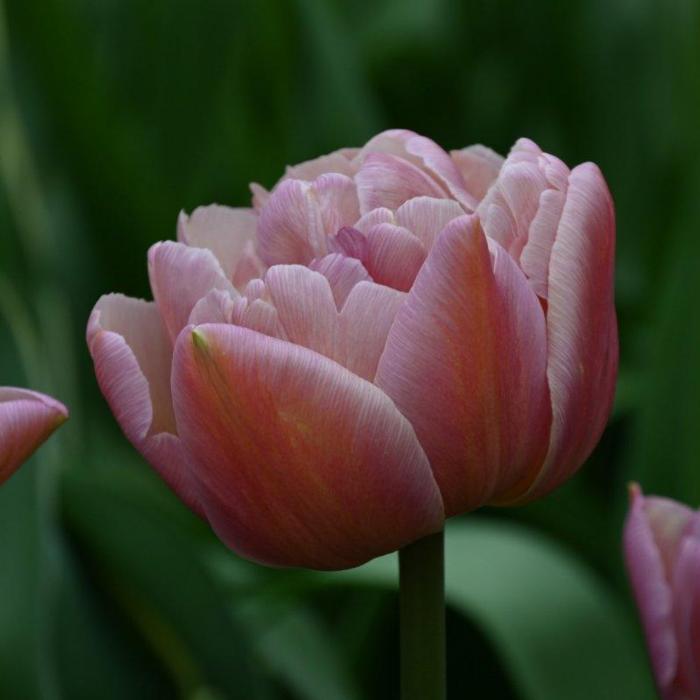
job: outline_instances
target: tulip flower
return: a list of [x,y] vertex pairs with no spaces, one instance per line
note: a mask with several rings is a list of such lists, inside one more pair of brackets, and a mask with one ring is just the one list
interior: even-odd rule
[[0,387],[0,484],[6,481],[32,454],[68,417],[68,410],[58,401],[37,392],[11,387]]
[[126,435],[187,505],[204,517],[227,545],[245,557],[270,565],[334,569],[350,567],[442,530],[445,518],[489,504],[518,504],[539,498],[567,480],[584,462],[600,437],[611,408],[617,368],[617,335],[613,295],[615,223],[612,199],[599,169],[589,162],[571,169],[524,138],[517,142],[506,159],[480,145],[448,153],[431,140],[406,130],[380,133],[360,149],[344,149],[290,168],[271,191],[254,184],[251,208],[202,207],[178,219],[178,240],[154,244],[147,258],[154,303],[112,294],[99,300],[88,322],[87,339],[101,389]]
[[627,568],[645,632],[653,669],[659,692],[663,700],[700,700],[700,513],[670,499],[644,495],[636,484],[630,488],[631,504],[624,531],[624,546]]

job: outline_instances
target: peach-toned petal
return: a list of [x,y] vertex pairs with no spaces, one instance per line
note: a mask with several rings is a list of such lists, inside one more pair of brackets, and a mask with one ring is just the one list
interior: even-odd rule
[[258,216],[251,208],[234,208],[212,204],[213,205],[198,207],[189,217],[181,211],[178,221],[178,240],[190,246],[208,249],[213,252],[227,278],[232,281],[239,263],[254,241]]
[[214,530],[230,547],[244,556],[273,565],[333,569],[350,567],[400,547],[443,526],[442,502],[429,465],[410,425],[380,390],[333,362],[309,350],[235,326],[205,325],[181,336],[176,346],[174,364],[174,401],[181,437],[196,460],[196,470],[204,492],[204,508]]
[[153,294],[164,324],[173,343],[181,329],[187,324],[192,310],[198,301],[214,289],[218,289],[235,293],[234,288],[211,250],[191,247],[181,243],[168,241],[154,244],[150,249],[148,256],[149,277]]
[[68,411],[64,405],[52,398],[38,392],[12,387],[0,387],[0,484],[6,481],[68,417]]
[[455,150],[450,152],[451,157],[461,174],[466,189],[476,201],[480,201],[485,195],[491,185],[495,180],[504,162],[504,158],[491,149],[480,144],[476,144],[460,150]]
[[491,254],[476,216],[464,216],[451,222],[440,235],[395,320],[377,371],[376,384],[386,391],[413,426],[429,458],[450,516],[505,496],[523,480],[530,478],[546,451],[549,411],[545,374],[546,340],[543,311],[527,282],[510,257],[494,244]]
[[87,331],[88,346],[94,362],[96,375],[100,388],[125,435],[188,506],[199,513],[195,485],[179,440],[172,405],[170,386],[171,346],[155,304],[119,295],[113,294],[100,298],[91,315]]
[[549,268],[547,324],[548,340],[548,380],[552,399],[553,421],[549,452],[543,470],[527,498],[539,497],[562,483],[584,462],[599,439],[609,415],[614,395],[618,356],[613,286],[615,225],[612,201],[603,177],[595,165],[589,163],[575,167],[570,176],[567,198],[552,249]]

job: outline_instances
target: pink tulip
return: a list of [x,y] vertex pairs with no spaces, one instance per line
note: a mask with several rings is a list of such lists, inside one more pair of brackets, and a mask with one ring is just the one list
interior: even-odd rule
[[100,386],[125,433],[181,498],[204,517],[231,548],[262,563],[332,569],[352,566],[443,528],[444,518],[487,504],[521,503],[544,495],[572,475],[593,449],[609,416],[617,368],[617,333],[613,301],[614,215],[610,194],[597,166],[588,163],[571,170],[528,140],[519,140],[506,160],[481,145],[448,154],[432,141],[405,130],[380,133],[360,149],[347,149],[292,167],[271,191],[252,184],[253,208],[235,209],[213,205],[179,217],[177,242],[157,243],[148,254],[153,303],[110,294],[99,301],[89,321],[87,336]]
[[672,500],[658,497],[645,497],[636,484],[631,489],[631,505],[625,526],[624,544],[627,567],[645,631],[655,677],[662,700],[700,700],[700,513]]
[[61,403],[40,393],[12,387],[0,387],[0,484],[7,480],[31,455],[68,417],[68,411]]

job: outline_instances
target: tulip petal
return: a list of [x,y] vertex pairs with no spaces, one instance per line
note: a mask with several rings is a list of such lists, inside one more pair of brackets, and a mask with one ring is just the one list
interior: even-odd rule
[[325,255],[328,251],[327,238],[335,233],[343,226],[352,226],[360,216],[355,182],[347,176],[331,173],[320,176],[312,183],[301,180],[284,180],[276,187],[260,213],[258,228],[258,252],[263,261],[270,266],[278,264],[295,263],[307,264],[313,259]]
[[674,618],[679,655],[679,668],[677,684],[683,687],[688,698],[700,698],[700,515],[696,515],[697,535],[685,537],[681,545],[673,579]]
[[411,198],[423,195],[438,198],[446,198],[447,194],[438,183],[418,167],[409,161],[388,153],[371,152],[365,158],[355,178],[357,185],[361,213],[365,214],[376,208],[386,208],[394,210]]
[[310,269],[319,272],[324,275],[330,284],[337,308],[341,308],[353,288],[361,281],[371,281],[369,274],[360,261],[352,257],[347,257],[340,254],[334,253],[315,260],[309,265]]
[[547,326],[548,338],[548,378],[552,400],[553,422],[548,456],[542,471],[527,498],[535,498],[547,493],[567,479],[586,459],[599,439],[609,415],[614,395],[618,356],[613,283],[615,226],[612,200],[602,175],[594,164],[588,163],[576,167],[571,173],[566,201],[552,249],[549,268]]
[[426,257],[426,251],[419,239],[406,229],[392,224],[380,224],[370,229],[367,235],[367,248],[366,257],[363,261],[368,272],[377,283],[389,286],[402,291],[408,291],[412,285]]
[[64,405],[50,397],[43,394],[25,389],[10,387],[0,387],[0,484],[6,481],[33,453],[68,417],[68,411]]
[[411,427],[380,390],[331,361],[306,349],[235,326],[207,325],[182,334],[176,346],[174,360],[174,403],[183,441],[196,459],[197,474],[206,494],[204,507],[214,530],[232,549],[250,558],[272,565],[333,569],[350,567],[402,546],[443,526],[442,502],[427,461]]
[[465,214],[464,210],[456,201],[447,199],[438,199],[427,197],[416,197],[402,204],[396,212],[396,223],[412,232],[422,243],[425,250],[430,251],[438,235],[450,221]]
[[177,434],[170,389],[171,346],[155,304],[115,294],[101,297],[91,314],[87,331],[88,346],[95,365],[96,377],[101,390],[125,435],[157,471],[170,487],[189,507],[198,512],[196,489]]
[[480,144],[476,144],[460,150],[451,151],[450,155],[461,174],[466,189],[476,201],[482,200],[491,184],[495,181],[504,162],[504,158],[491,149]]
[[670,585],[666,577],[663,559],[646,511],[645,500],[638,486],[634,485],[631,489],[631,508],[627,517],[624,533],[624,546],[626,563],[632,586],[639,610],[656,679],[661,689],[667,689],[675,677],[678,663],[678,648],[673,628],[672,613],[672,597]]
[[337,151],[332,153],[310,160],[286,168],[284,179],[296,179],[312,181],[324,174],[331,173],[335,173],[353,177],[357,170],[357,165],[342,151]]
[[445,501],[447,515],[453,515],[501,497],[531,475],[546,451],[549,408],[545,376],[546,340],[543,312],[524,276],[504,250],[493,244],[491,253],[475,216],[464,216],[451,222],[441,233],[396,318],[378,368],[376,382],[391,397],[413,426],[430,460]]
[[214,289],[236,292],[211,250],[191,247],[181,243],[168,241],[154,244],[149,250],[148,259],[150,284],[159,311],[172,342],[187,324],[191,313],[198,301]]
[[233,282],[237,267],[246,252],[250,252],[248,245],[254,241],[258,217],[254,210],[249,208],[234,208],[213,204],[208,206],[198,207],[189,217],[181,211],[178,221],[178,240],[190,246],[208,249],[213,252],[227,278]]

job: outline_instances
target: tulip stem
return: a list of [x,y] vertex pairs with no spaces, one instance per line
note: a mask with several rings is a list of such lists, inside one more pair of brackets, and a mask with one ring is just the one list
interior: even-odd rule
[[446,693],[445,646],[444,546],[444,531],[413,542],[399,551],[400,607],[401,700],[445,700]]

